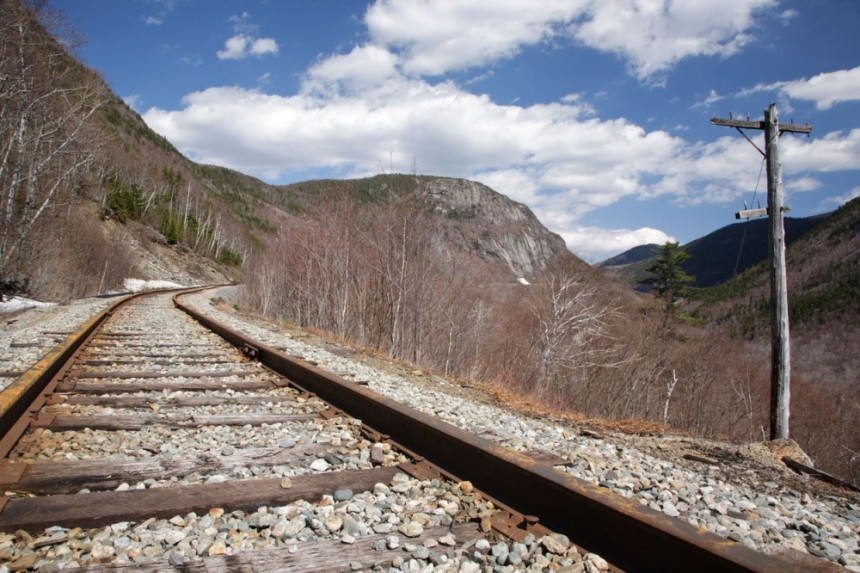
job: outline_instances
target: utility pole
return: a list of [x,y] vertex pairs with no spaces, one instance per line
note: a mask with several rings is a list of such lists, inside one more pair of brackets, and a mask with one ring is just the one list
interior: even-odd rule
[[[739,131],[766,159],[768,195],[768,205],[764,214],[760,208],[736,213],[736,218],[746,218],[765,215],[769,216],[769,265],[771,304],[771,321],[772,343],[771,366],[770,429],[770,440],[789,438],[790,371],[789,324],[783,212],[789,209],[783,206],[783,192],[778,149],[779,136],[782,132],[811,133],[812,125],[779,124],[775,103],[771,105],[764,111],[764,121],[758,121],[712,118],[711,123],[715,125],[733,127]],[[741,128],[763,130],[765,137],[765,152],[761,151],[744,132]]]

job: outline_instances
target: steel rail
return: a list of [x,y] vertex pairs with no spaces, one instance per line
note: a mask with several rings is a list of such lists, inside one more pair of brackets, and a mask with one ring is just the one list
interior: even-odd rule
[[817,565],[803,564],[753,550],[741,544],[693,526],[575,477],[560,472],[529,457],[462,430],[436,418],[417,411],[252,339],[202,314],[179,300],[180,294],[173,299],[177,307],[271,369],[350,415],[360,419],[366,425],[425,457],[428,461],[463,479],[469,480],[482,491],[525,515],[538,515],[542,525],[566,535],[578,546],[602,556],[615,566],[628,571],[688,571],[694,568],[699,572],[782,571],[832,570],[833,564],[823,560]]
[[201,287],[178,289],[161,289],[136,293],[125,296],[98,313],[59,343],[32,366],[24,372],[11,384],[0,392],[0,458],[5,457],[28,427],[30,420],[28,413],[35,414],[41,406],[45,396],[50,393],[62,375],[66,366],[75,355],[88,341],[102,324],[120,307],[139,297],[160,293],[180,291],[186,293],[198,291]]
[[94,316],[67,337],[22,374],[9,386],[0,393],[0,457],[5,457],[26,429],[29,423],[27,412],[36,412],[40,406],[39,401],[45,394],[51,390],[50,386],[56,379],[64,367],[104,321],[118,308],[136,296],[132,295],[116,302]]

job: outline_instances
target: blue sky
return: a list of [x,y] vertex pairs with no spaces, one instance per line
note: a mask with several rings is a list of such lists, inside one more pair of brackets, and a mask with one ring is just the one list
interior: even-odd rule
[[[671,239],[687,242],[734,221],[734,211],[767,201],[761,155],[734,130],[709,124],[712,117],[761,118],[767,105],[776,102],[781,121],[813,124],[812,137],[784,134],[780,144],[786,199],[794,217],[831,211],[860,192],[860,3],[855,0],[491,0],[254,0],[53,0],[88,38],[78,56],[104,75],[112,89],[192,160],[235,168],[274,184],[324,177],[360,177],[389,171],[472,178],[528,205],[547,227],[565,237],[569,250],[593,263],[640,244]],[[748,132],[763,148],[761,132]]]

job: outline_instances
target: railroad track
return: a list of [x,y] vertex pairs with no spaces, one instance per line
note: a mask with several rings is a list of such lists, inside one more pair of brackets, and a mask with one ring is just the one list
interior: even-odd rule
[[93,319],[0,394],[0,484],[6,495],[0,499],[0,558],[11,570],[78,565],[78,570],[193,571],[341,571],[410,566],[474,572],[495,566],[502,569],[637,570],[772,571],[809,570],[809,561],[799,565],[765,555],[688,525],[554,470],[534,457],[508,450],[244,337],[194,312],[169,293],[136,298]]

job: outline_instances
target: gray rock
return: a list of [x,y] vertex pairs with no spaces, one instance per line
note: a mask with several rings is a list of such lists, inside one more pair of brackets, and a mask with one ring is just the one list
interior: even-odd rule
[[674,504],[669,501],[665,501],[662,505],[662,512],[667,515],[671,517],[677,517],[681,514]]
[[180,567],[184,565],[184,560],[182,555],[175,550],[171,550],[168,555],[167,558],[169,564],[174,567]]
[[496,564],[503,565],[507,562],[509,554],[509,549],[507,544],[503,542],[499,542],[492,546],[491,553],[496,559]]
[[559,555],[563,555],[567,551],[569,544],[569,540],[565,535],[554,533],[545,536],[541,538],[541,544],[551,553]]
[[350,515],[345,515],[343,521],[343,529],[344,533],[355,536],[359,536],[363,534],[362,531],[362,525],[354,518]]

